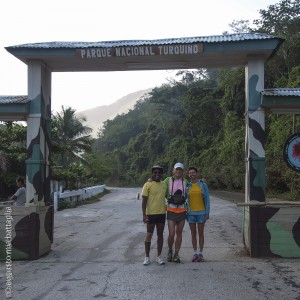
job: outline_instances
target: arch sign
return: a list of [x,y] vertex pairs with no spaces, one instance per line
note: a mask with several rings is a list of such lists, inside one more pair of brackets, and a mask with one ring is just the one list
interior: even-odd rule
[[284,147],[283,154],[283,156],[285,161],[290,168],[297,172],[300,172],[300,133],[296,133],[292,135],[286,140]]

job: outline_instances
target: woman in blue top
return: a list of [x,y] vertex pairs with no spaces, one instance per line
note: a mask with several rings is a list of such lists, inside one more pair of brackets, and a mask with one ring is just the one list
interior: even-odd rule
[[[208,189],[207,184],[202,181],[198,179],[198,173],[197,168],[193,167],[188,168],[188,173],[191,181],[188,185],[186,190],[187,206],[187,220],[189,224],[191,232],[192,245],[194,250],[194,254],[192,260],[194,262],[199,262],[204,260],[202,252],[203,252],[204,240],[204,228],[205,222],[209,219],[210,207],[210,198]],[[197,232],[198,230],[199,246],[199,251],[197,251]]]

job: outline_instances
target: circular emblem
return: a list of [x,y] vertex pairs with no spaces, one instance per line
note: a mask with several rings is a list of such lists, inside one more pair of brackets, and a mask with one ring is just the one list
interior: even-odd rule
[[289,167],[295,171],[300,172],[300,133],[297,133],[290,136],[285,143],[283,152],[283,156],[285,161]]

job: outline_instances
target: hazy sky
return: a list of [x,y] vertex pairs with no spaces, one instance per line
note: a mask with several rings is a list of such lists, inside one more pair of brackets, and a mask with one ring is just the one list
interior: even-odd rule
[[[218,35],[230,30],[228,25],[234,20],[249,20],[251,25],[253,20],[259,18],[259,9],[266,9],[271,4],[279,3],[279,0],[215,0],[211,1],[191,0],[180,1],[176,0],[87,0],[83,1],[73,0],[11,0],[0,2],[1,17],[0,22],[0,95],[27,95],[27,66],[6,51],[3,47],[28,43],[59,41],[76,41],[91,42],[121,40],[158,39]],[[78,111],[109,104],[130,93],[142,89],[159,86],[175,75],[176,71],[131,71],[129,72],[94,72],[72,73],[52,73],[52,111],[60,111],[61,105],[70,106]]]

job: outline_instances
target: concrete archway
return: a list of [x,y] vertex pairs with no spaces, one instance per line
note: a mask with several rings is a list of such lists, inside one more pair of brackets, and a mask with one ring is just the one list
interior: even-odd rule
[[[261,106],[261,93],[264,89],[264,64],[273,55],[284,40],[265,34],[250,34],[229,35],[151,40],[112,41],[106,42],[55,42],[26,44],[6,47],[6,50],[28,66],[28,97],[27,122],[28,126],[27,143],[28,158],[27,162],[27,205],[20,214],[24,217],[34,214],[36,221],[32,229],[32,235],[37,237],[33,254],[26,255],[22,258],[36,259],[51,249],[52,235],[46,232],[44,224],[51,224],[50,193],[49,167],[51,104],[51,72],[68,72],[91,71],[104,72],[113,71],[152,70],[210,68],[244,66],[246,78],[246,93],[245,97],[246,107],[246,147],[245,151],[246,161],[246,184],[245,203],[258,202],[265,202],[265,119],[264,110]],[[252,249],[250,223],[250,210],[245,210],[245,227],[244,232],[245,244],[251,253]]]

